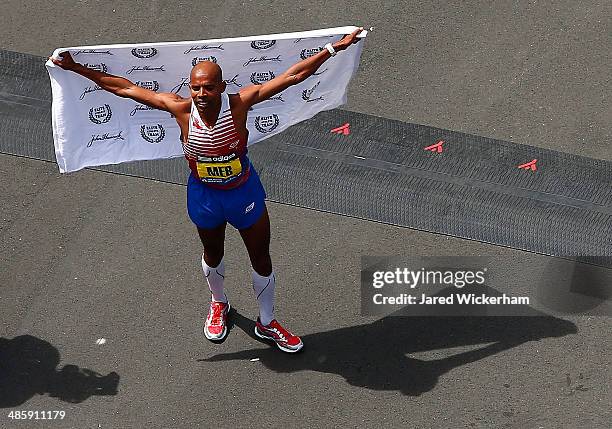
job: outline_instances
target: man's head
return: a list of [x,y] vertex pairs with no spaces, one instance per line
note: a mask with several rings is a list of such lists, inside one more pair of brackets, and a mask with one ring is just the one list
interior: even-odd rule
[[220,102],[221,98],[221,94],[225,91],[226,85],[222,78],[222,72],[220,67],[215,63],[208,61],[202,61],[194,66],[190,75],[190,82],[191,96],[197,107],[201,110],[207,109],[211,107],[216,107]]

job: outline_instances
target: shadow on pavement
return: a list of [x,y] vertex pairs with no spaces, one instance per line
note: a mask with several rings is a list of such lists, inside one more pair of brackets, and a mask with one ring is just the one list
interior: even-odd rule
[[119,381],[119,375],[113,371],[104,376],[91,370],[73,365],[66,365],[60,369],[55,369],[60,360],[60,355],[57,349],[47,342],[38,338],[28,335],[22,335],[12,339],[0,338],[0,408],[6,408],[15,407],[25,403],[36,394],[48,394],[70,403],[79,403],[94,395],[116,395]]
[[[544,314],[524,305],[521,314],[529,313],[531,316],[472,316],[466,317],[424,316],[402,317],[405,311],[401,310],[372,323],[301,336],[305,345],[303,351],[293,355],[283,353],[272,345],[269,349],[255,349],[217,355],[200,361],[214,362],[257,358],[267,367],[276,372],[284,373],[308,370],[341,375],[352,385],[377,390],[397,390],[406,395],[417,396],[434,388],[440,376],[456,367],[474,362],[531,341],[577,333],[577,327],[571,322]],[[243,330],[250,336],[260,341],[253,333],[254,322],[235,311],[232,315],[234,325]],[[425,360],[409,357],[411,353],[431,352],[438,355],[448,355],[442,350],[456,347],[471,348],[449,356]]]

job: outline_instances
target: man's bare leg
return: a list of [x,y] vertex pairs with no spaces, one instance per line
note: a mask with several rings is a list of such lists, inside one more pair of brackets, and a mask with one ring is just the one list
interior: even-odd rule
[[197,228],[199,236],[204,248],[204,259],[207,265],[211,267],[217,267],[223,258],[224,252],[224,248],[225,232],[227,223],[225,222],[218,227],[211,229],[207,229]]
[[242,238],[247,249],[251,263],[253,268],[260,276],[267,277],[272,273],[272,265],[269,251],[270,241],[270,223],[267,208],[264,208],[264,211],[256,223],[250,227],[239,231]]

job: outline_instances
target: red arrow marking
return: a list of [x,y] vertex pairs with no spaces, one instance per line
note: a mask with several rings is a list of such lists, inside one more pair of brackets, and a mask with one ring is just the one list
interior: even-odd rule
[[337,128],[332,129],[330,132],[338,134],[349,135],[350,133],[350,125],[349,123],[345,123],[345,124]]
[[537,164],[537,159],[533,159],[533,160],[527,163],[519,165],[518,168],[526,170],[536,171],[537,169],[536,162]]
[[439,140],[438,142],[433,145],[425,147],[424,150],[428,150],[433,152],[442,153],[443,151],[443,147],[441,146],[445,143],[443,140]]

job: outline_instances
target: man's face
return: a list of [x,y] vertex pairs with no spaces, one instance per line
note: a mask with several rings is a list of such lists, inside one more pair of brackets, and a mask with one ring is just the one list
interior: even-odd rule
[[220,103],[221,95],[225,89],[225,83],[216,76],[210,76],[206,74],[198,74],[191,77],[190,88],[191,92],[191,96],[195,104],[201,111],[217,105]]

